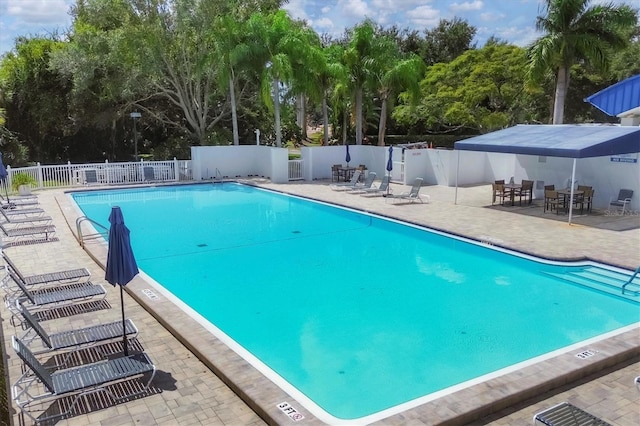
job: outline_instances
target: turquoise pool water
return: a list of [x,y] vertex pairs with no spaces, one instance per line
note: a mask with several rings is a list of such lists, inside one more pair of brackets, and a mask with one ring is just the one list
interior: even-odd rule
[[556,265],[511,254],[393,221],[238,184],[228,183],[75,193],[73,197],[86,216],[107,225],[111,205],[121,206],[140,268],[329,414],[340,419],[356,419],[640,321],[640,303],[605,294],[564,279],[564,275],[578,276],[603,270],[596,265]]

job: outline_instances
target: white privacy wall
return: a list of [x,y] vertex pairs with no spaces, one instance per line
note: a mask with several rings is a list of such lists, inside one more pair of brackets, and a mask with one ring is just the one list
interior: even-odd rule
[[[517,183],[523,179],[534,180],[534,198],[542,198],[544,185],[553,184],[558,188],[565,188],[571,176],[573,159],[565,158],[437,149],[405,149],[393,147],[394,179],[401,179],[399,170],[403,165],[404,175],[401,182],[409,185],[418,177],[422,177],[425,185],[463,186],[487,184],[499,179],[508,181],[512,176]],[[231,178],[253,176],[259,176],[271,179],[275,183],[288,183],[288,149],[263,146],[216,146],[212,147],[191,147],[192,155],[193,178],[197,180],[225,177]],[[622,187],[634,190],[631,209],[640,211],[640,165],[637,161],[638,153],[625,158],[631,162],[612,161],[618,157],[599,157],[576,160],[576,184],[592,186],[595,190],[594,208],[607,208],[611,198],[616,196]],[[306,181],[331,179],[331,165],[336,164],[346,165],[346,150],[344,146],[302,147],[303,174]],[[385,175],[389,148],[365,145],[351,145],[349,149],[351,158],[350,166],[366,165],[368,172],[376,172],[378,181]]]
[[193,176],[194,180],[199,180],[226,177],[231,178],[251,176],[259,176],[268,178],[277,183],[286,183],[288,179],[288,150],[284,148],[277,148],[265,146],[242,145],[240,146],[205,146],[191,147],[191,153]]

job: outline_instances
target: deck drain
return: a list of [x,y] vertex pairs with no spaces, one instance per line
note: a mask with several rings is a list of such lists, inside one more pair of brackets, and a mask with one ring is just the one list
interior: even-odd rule
[[201,244],[197,244],[197,247],[207,247],[207,244],[203,243]]

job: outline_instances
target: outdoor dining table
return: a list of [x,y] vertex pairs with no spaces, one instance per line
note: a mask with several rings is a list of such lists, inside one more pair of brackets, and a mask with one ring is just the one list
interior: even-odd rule
[[512,183],[505,183],[504,186],[505,192],[508,191],[511,205],[513,206],[515,201],[515,196],[516,192],[522,188],[522,184]]
[[350,180],[352,178],[353,174],[356,169],[355,167],[350,167],[346,166],[348,167],[341,167],[338,169],[339,177],[342,177],[345,182]]
[[[568,213],[569,209],[568,205],[570,202],[571,193],[571,189],[570,188],[566,188],[564,189],[557,190],[558,196],[563,198],[562,199],[562,209],[566,212],[564,213]],[[578,197],[585,195],[583,190],[574,190],[573,193],[574,200]]]

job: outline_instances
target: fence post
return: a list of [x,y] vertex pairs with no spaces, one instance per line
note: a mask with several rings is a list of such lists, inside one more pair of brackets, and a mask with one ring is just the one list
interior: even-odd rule
[[106,184],[110,184],[110,173],[109,162],[107,158],[105,161],[105,168],[104,166],[106,180]]
[[179,181],[179,163],[175,156],[173,160],[174,164],[174,177],[175,181]]
[[38,189],[42,189],[44,188],[43,181],[43,174],[41,164],[40,162],[37,162],[37,175],[38,185]]
[[67,164],[68,166],[68,184],[69,186],[73,186],[74,183],[73,178],[71,166],[71,164],[69,160]]

